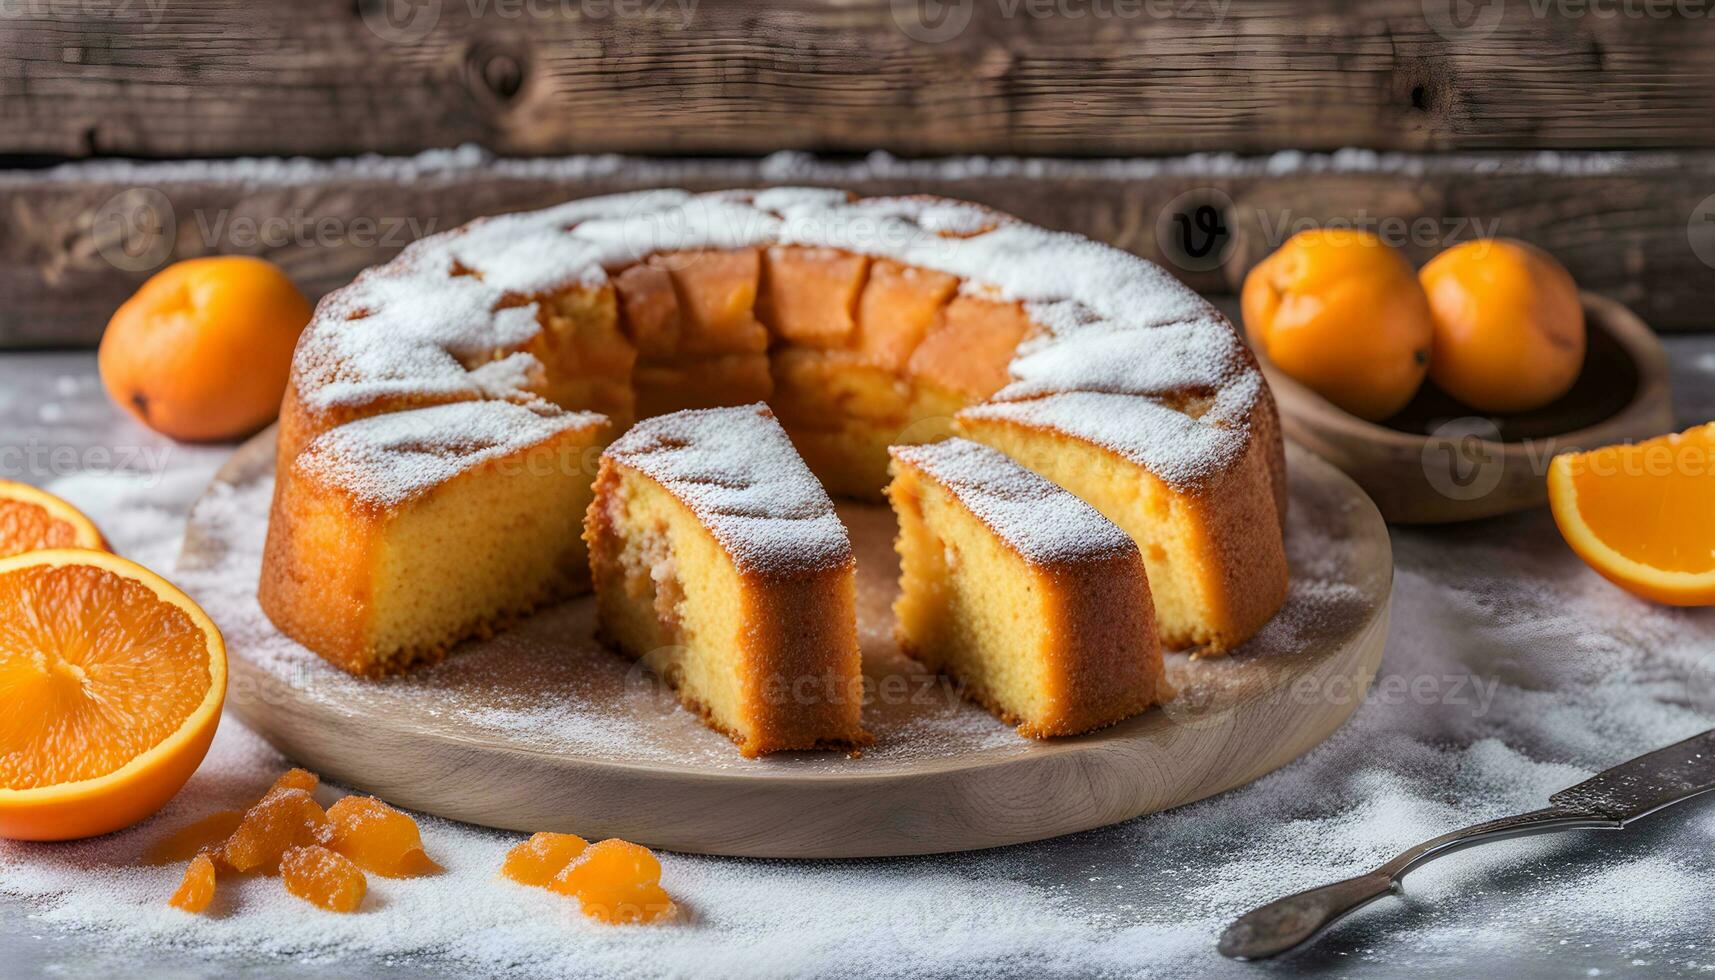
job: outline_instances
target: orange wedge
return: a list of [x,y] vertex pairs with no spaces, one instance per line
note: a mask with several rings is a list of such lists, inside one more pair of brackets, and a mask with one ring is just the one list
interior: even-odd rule
[[89,518],[62,499],[29,485],[0,479],[0,558],[34,550],[50,548],[80,548],[108,550],[103,537]]
[[1715,422],[1638,443],[1557,456],[1549,466],[1548,485],[1551,509],[1563,536],[1581,558],[1610,581],[1639,596],[1671,605],[1715,605]]
[[109,553],[79,549],[49,549],[0,558],[0,838],[47,840],[87,837],[126,827],[155,812],[180,789],[203,759],[215,732],[226,687],[226,651],[219,630],[190,598],[148,569]]

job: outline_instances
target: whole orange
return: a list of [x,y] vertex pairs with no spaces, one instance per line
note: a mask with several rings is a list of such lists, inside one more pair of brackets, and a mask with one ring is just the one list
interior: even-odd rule
[[1429,305],[1410,263],[1374,234],[1359,230],[1323,229],[1300,232],[1251,270],[1244,282],[1241,299],[1243,319],[1252,344],[1280,369],[1346,411],[1374,422],[1398,412],[1420,388],[1426,373],[1434,331]]
[[198,441],[229,439],[255,431],[275,418],[284,394],[294,347],[312,312],[311,305],[278,267],[257,257],[225,256],[179,261],[151,277],[111,318],[99,348],[99,371],[111,397],[144,424],[177,440]]
[[1587,342],[1584,314],[1575,282],[1565,268],[1549,254],[1527,243],[1508,239],[1483,239],[1460,244],[1444,251],[1422,269],[1420,276],[1435,318],[1435,338],[1430,371],[1435,384],[1460,401],[1479,410],[1500,413],[1528,411],[1550,403],[1568,391],[1582,370]]

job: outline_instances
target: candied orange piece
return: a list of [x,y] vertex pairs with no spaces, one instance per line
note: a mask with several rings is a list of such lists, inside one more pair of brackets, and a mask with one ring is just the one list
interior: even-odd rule
[[765,251],[763,285],[757,304],[757,316],[781,338],[793,343],[815,347],[834,347],[843,345],[854,330],[857,304],[869,264],[869,258],[830,248],[775,246]]
[[301,768],[292,768],[281,775],[270,788],[269,792],[286,789],[300,789],[308,793],[312,793],[319,787],[319,777]]
[[271,791],[246,812],[239,825],[221,848],[218,856],[227,865],[242,874],[258,870],[268,874],[276,873],[283,853],[291,847],[328,842],[332,831],[328,816],[307,792],[297,787]]
[[366,894],[367,884],[364,874],[354,863],[345,857],[319,845],[288,848],[280,860],[280,872],[283,884],[289,893],[329,911],[347,913],[356,910]]
[[526,885],[545,887],[589,846],[586,840],[576,835],[546,832],[539,832],[509,851],[502,867],[502,874],[513,881]]
[[549,886],[553,891],[576,897],[585,915],[610,924],[650,923],[669,917],[675,911],[671,899],[659,884],[661,869],[658,859],[647,848],[618,839],[608,839],[591,846],[554,878]]
[[855,348],[878,366],[895,371],[902,371],[920,342],[936,322],[941,310],[953,296],[958,286],[958,278],[942,272],[903,265],[892,261],[878,259],[873,263],[858,304]]
[[369,871],[388,877],[408,877],[431,874],[440,870],[439,866],[426,856],[417,825],[412,818],[374,797],[346,796],[329,808],[328,816],[332,824],[331,849]]
[[1009,380],[1008,368],[1015,349],[1033,325],[1019,303],[1000,302],[972,296],[957,296],[944,310],[940,322],[917,347],[908,364],[909,373],[953,392],[976,399],[987,398]]
[[244,815],[240,810],[216,812],[181,828],[158,841],[145,855],[144,864],[163,865],[191,859],[212,845],[222,844],[236,830]]
[[216,869],[210,858],[204,854],[198,854],[189,863],[180,885],[169,900],[170,906],[192,913],[200,913],[206,910],[213,898],[216,887]]

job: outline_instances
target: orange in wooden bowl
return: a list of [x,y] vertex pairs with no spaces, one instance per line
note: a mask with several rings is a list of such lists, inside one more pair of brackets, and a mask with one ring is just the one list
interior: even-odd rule
[[0,479],[0,558],[35,550],[54,548],[77,548],[107,550],[107,543],[92,521],[70,504],[56,496],[26,484]]
[[1428,302],[1409,262],[1374,234],[1358,230],[1322,229],[1300,232],[1251,270],[1244,282],[1241,299],[1243,319],[1251,342],[1277,367],[1349,413],[1377,422],[1398,412],[1415,395],[1424,380],[1434,334]]
[[1459,244],[1441,253],[1421,270],[1420,278],[1434,314],[1435,334],[1429,374],[1435,385],[1472,408],[1494,413],[1515,413],[1540,408],[1567,393],[1583,367],[1587,342],[1583,307],[1572,275],[1549,254],[1524,242],[1507,239],[1485,239]]
[[183,260],[157,273],[112,316],[99,348],[99,371],[111,397],[144,424],[172,438],[189,441],[224,440],[244,435],[270,423],[278,414],[297,338],[311,316],[311,305],[279,268],[264,260],[240,255]]
[[1548,480],[1550,506],[1561,532],[1576,553],[1604,577],[1638,596],[1673,605],[1715,605],[1715,422],[1637,443],[1557,456],[1550,465]]
[[126,827],[155,812],[178,791],[203,759],[218,724],[226,683],[225,646],[217,628],[190,598],[149,570],[109,553],[77,549],[48,549],[0,559],[0,620],[7,636],[0,649],[0,837],[48,841],[93,836]]

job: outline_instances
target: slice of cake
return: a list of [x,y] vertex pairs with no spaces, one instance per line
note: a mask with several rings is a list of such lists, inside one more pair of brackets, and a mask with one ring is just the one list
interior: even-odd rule
[[1202,653],[1224,653],[1253,635],[1280,607],[1286,596],[1288,572],[1268,450],[1245,425],[1225,420],[1220,406],[1186,405],[1183,411],[1156,398],[1075,390],[1023,401],[991,402],[963,410],[954,425],[963,435],[995,447],[1088,502],[1137,541],[1146,563],[1162,642],[1170,648],[1193,648]]
[[380,677],[438,657],[460,640],[485,634],[549,601],[575,594],[588,587],[587,554],[576,518],[591,501],[589,462],[609,431],[604,416],[501,402],[462,402],[371,417],[340,426],[318,436],[278,475],[258,595],[262,607],[279,629],[352,674]]
[[887,491],[900,525],[897,548],[901,558],[901,593],[894,606],[902,649],[929,667],[957,678],[967,695],[1028,737],[1042,737],[1090,732],[1138,713],[1169,698],[1145,566],[1133,540],[1087,503],[990,448],[957,437],[934,445],[893,448],[892,481]]
[[861,660],[856,632],[855,563],[849,540],[826,493],[799,457],[773,414],[763,405],[681,411],[643,420],[604,451],[585,525],[602,638],[628,656],[642,661],[677,690],[683,703],[737,743],[746,757],[793,749],[853,748],[869,741],[860,724],[862,693]]

